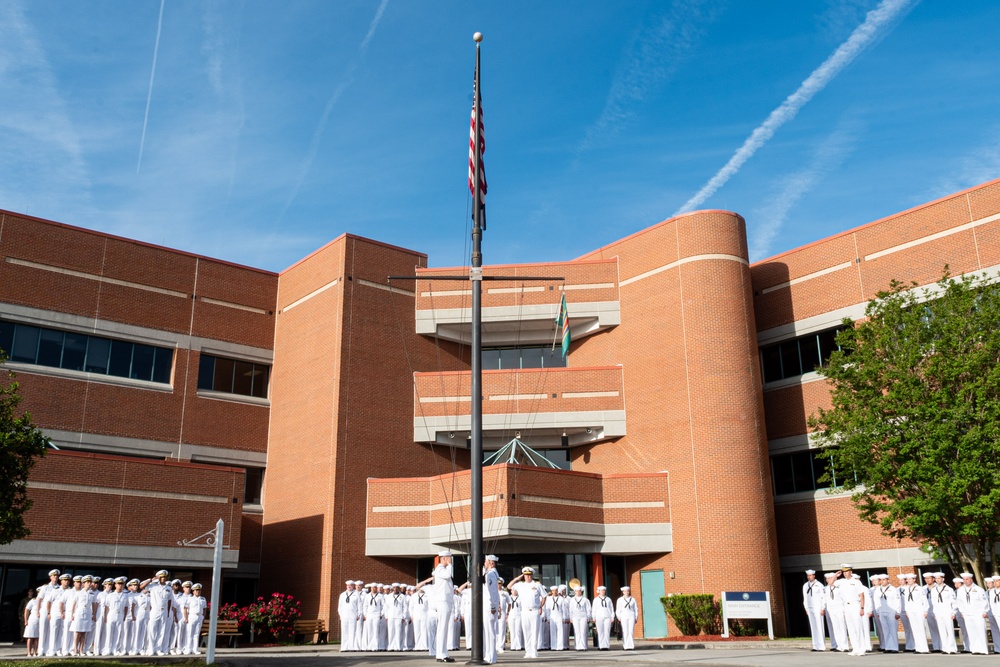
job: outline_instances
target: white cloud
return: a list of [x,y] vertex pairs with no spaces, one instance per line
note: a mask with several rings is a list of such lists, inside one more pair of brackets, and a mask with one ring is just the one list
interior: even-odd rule
[[774,134],[783,125],[794,118],[802,107],[821,91],[849,64],[912,6],[912,0],[882,0],[877,8],[868,13],[864,22],[817,68],[804,80],[797,90],[790,95],[775,109],[761,125],[756,128],[724,166],[692,197],[677,210],[674,215],[692,210],[700,206],[728,181]]

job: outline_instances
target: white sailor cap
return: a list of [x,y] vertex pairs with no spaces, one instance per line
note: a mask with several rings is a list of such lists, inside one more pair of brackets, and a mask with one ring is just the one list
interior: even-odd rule
[[65,580],[70,581],[68,580],[72,580],[72,576],[67,573],[68,574],[63,574],[59,576],[60,581]]
[[190,581],[185,581],[182,583],[182,587],[186,588],[190,588],[192,586],[192,582]]
[[406,585],[406,590],[414,590],[417,588],[413,585]]
[[438,557],[451,557],[452,553],[448,550],[443,550],[438,553]]
[[841,565],[841,571],[846,571],[853,570],[853,567],[849,564],[845,563]]
[[192,590],[200,590],[203,588],[202,584],[198,583],[194,583],[192,587]]
[[521,572],[523,573],[521,574],[529,574],[533,575],[534,573],[534,569],[529,566],[527,566],[522,568]]
[[559,587],[557,586],[559,585],[552,585],[551,587],[550,585],[550,590],[555,591],[557,591]]
[[358,586],[360,586],[364,584],[365,583],[361,580],[356,580],[352,582],[352,583]]
[[581,586],[576,586],[573,588],[574,592],[583,592],[585,589]]
[[[85,575],[79,580],[82,582],[89,582],[93,581],[93,577],[90,575]],[[76,579],[74,576],[74,580]]]
[[[125,584],[127,580],[127,578],[123,576],[119,576],[114,579],[114,583],[120,583]],[[186,583],[190,584],[190,581]]]
[[630,586],[626,585],[627,586],[622,586],[620,590],[624,592],[625,591],[630,591]]
[[391,584],[391,587],[396,588],[402,587],[403,585],[397,582],[395,582]]
[[163,577],[167,577],[169,576],[169,572],[167,570],[163,569],[156,572],[155,577],[158,578]]
[[836,578],[836,576],[837,576],[835,572],[828,572],[824,573],[824,578]]
[[567,585],[563,584],[561,584],[558,586],[558,590],[560,591],[564,591],[568,590],[568,589]]
[[805,569],[805,574],[810,575],[815,575],[815,570],[811,569],[807,569],[806,571]]
[[990,576],[984,578],[984,581],[994,581],[998,579],[998,577]]
[[181,580],[177,579],[175,579],[170,582],[172,586],[173,585],[179,585],[181,584]]
[[499,577],[498,575],[498,582],[500,583],[504,583],[505,581],[503,577]]
[[960,577],[957,577],[953,578],[953,583],[963,583],[963,579]]
[[603,586],[598,586],[597,589],[598,592],[607,590],[607,587],[602,585]]
[[490,554],[485,557],[485,560],[493,562],[498,562],[499,558],[495,555]]
[[53,576],[57,576],[57,577],[61,574],[60,570],[56,569],[54,569],[49,571],[48,576],[52,577]]
[[964,572],[959,575],[962,578],[974,578],[974,576],[972,573]]
[[102,581],[102,585],[110,585],[114,583],[114,579],[110,578],[106,578]]
[[896,576],[898,580],[903,580],[908,576],[904,573],[900,573],[896,575]]
[[354,585],[354,581],[352,580],[346,580],[345,583],[345,585]]
[[879,579],[888,581],[890,578],[888,574],[884,573],[879,573],[881,574],[877,575]]
[[138,579],[134,578],[127,582],[127,585],[131,586],[132,585],[137,585],[141,582]]
[[914,573],[905,573],[903,576],[904,579],[912,579],[916,580],[918,576]]
[[80,575],[77,575],[73,576],[72,581],[76,583],[82,582],[82,576]]
[[927,576],[933,577],[935,576],[935,572],[931,571],[927,571],[923,572],[923,574],[924,577],[929,577]]

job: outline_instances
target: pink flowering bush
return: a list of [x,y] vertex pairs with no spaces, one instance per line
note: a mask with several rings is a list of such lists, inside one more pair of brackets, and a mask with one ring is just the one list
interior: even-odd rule
[[232,603],[223,605],[219,610],[219,619],[238,621],[241,630],[252,628],[256,636],[268,635],[276,639],[286,638],[292,636],[294,621],[302,615],[299,609],[300,601],[295,600],[293,596],[275,592],[269,598],[258,597],[256,601],[244,607]]

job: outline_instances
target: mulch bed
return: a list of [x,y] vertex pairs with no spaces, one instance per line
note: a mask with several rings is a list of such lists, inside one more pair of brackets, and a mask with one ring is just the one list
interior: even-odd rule
[[663,642],[720,642],[745,641],[765,641],[769,639],[767,636],[737,636],[731,635],[725,638],[720,635],[699,635],[695,636],[673,636],[665,638],[653,639],[646,638],[644,641]]

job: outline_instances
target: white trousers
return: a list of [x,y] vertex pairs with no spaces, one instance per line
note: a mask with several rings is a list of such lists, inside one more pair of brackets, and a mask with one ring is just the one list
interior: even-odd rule
[[[109,655],[116,654],[121,651],[121,647],[123,624],[122,620],[115,620],[105,622],[105,636],[101,653],[103,655]],[[97,652],[95,645],[95,653]]]
[[564,627],[561,615],[551,615],[549,623],[549,645],[552,650],[558,651],[563,650],[562,637],[564,631]]
[[506,643],[507,629],[507,618],[506,614],[499,614],[496,623],[496,637],[497,651],[502,654]]
[[146,651],[147,655],[151,655],[160,652],[165,652],[169,638],[168,633],[168,626],[170,622],[164,615],[157,617],[150,617],[148,621],[148,641]]
[[510,631],[510,651],[518,651],[524,649],[523,632],[520,614],[510,614],[508,617],[508,623]]
[[825,651],[825,644],[824,623],[820,608],[807,608],[806,611],[809,621],[812,641],[812,650]]
[[866,644],[864,635],[868,632],[867,616],[859,613],[859,607],[855,605],[844,605],[844,612],[845,622],[853,655],[864,655],[866,651]]
[[[47,623],[45,654],[50,657],[62,651],[62,640],[63,620],[54,614]],[[40,649],[39,654],[43,653]]]
[[969,639],[967,631],[967,628],[964,617],[961,612],[957,612],[955,616],[958,624],[964,652],[969,650]]
[[543,615],[539,617],[538,623],[537,648],[540,650],[546,650],[551,648],[550,639],[550,626],[549,619]]
[[1000,626],[994,614],[990,613],[988,619],[994,647],[994,653],[1000,653]]
[[413,644],[412,649],[422,651],[427,650],[427,621],[426,617],[414,617],[412,620],[413,636]]
[[497,647],[496,616],[490,612],[489,607],[483,610],[483,660],[489,664],[495,664],[497,661]]
[[589,619],[586,617],[577,617],[572,620],[574,636],[574,646],[576,651],[586,651],[588,647],[588,631]]
[[522,635],[525,653],[524,658],[538,658],[538,638],[540,622],[540,617],[537,610],[524,609],[520,616]]
[[129,648],[130,655],[135,655],[145,651],[148,640],[148,618],[137,618],[134,624],[135,628],[133,634],[131,646]]
[[[67,618],[63,620],[62,639],[62,653],[65,655],[71,652],[74,646],[75,632],[71,631],[72,619]],[[99,651],[95,651],[97,654]]]
[[941,651],[941,641],[937,622],[933,610],[929,610],[925,620],[931,643],[931,647],[933,651]]
[[426,622],[426,631],[424,635],[425,639],[425,647],[428,651],[431,657],[436,657],[437,619],[436,611],[429,608]]
[[906,650],[911,650],[921,653],[928,653],[929,649],[925,630],[923,613],[919,612],[915,612],[912,616],[909,614],[905,615],[904,629],[907,638],[906,645]]
[[594,618],[598,636],[598,649],[610,649],[610,632],[612,621],[610,617],[606,618]]
[[390,651],[403,651],[404,626],[403,625],[404,621],[400,618],[394,618],[392,619],[387,619],[388,631],[388,644],[387,649]]
[[373,651],[379,650],[379,625],[380,617],[372,615],[365,618],[364,622],[365,644],[362,650]]
[[186,646],[182,649],[182,653],[186,655],[188,654],[195,655],[199,654],[199,649],[201,628],[203,621],[203,617],[199,616],[194,618],[189,618],[186,629],[185,636],[187,641]]
[[885,651],[898,651],[898,620],[895,616],[895,611],[880,611],[877,616],[880,629],[880,648]]
[[341,632],[341,641],[340,650],[341,652],[357,650],[355,646],[355,633],[358,623],[357,618],[351,614],[340,618]]
[[965,617],[966,630],[966,634],[968,638],[968,643],[964,648],[972,653],[983,654],[988,654],[988,649],[987,636],[986,631],[987,619],[983,617],[981,613],[975,614],[971,613]]
[[453,631],[453,614],[451,606],[449,605],[436,609],[436,633],[434,645],[435,657],[439,659],[447,658],[450,644],[450,636]]
[[623,650],[630,650],[634,649],[634,637],[633,637],[636,620],[630,616],[626,616],[621,620],[623,644]]
[[845,652],[849,650],[848,636],[846,622],[842,608],[836,608],[828,609],[825,614],[826,622],[831,640],[831,648],[838,651]]
[[958,653],[954,630],[954,621],[947,610],[941,609],[935,616],[938,633],[940,638],[941,646],[940,650],[945,653]]

